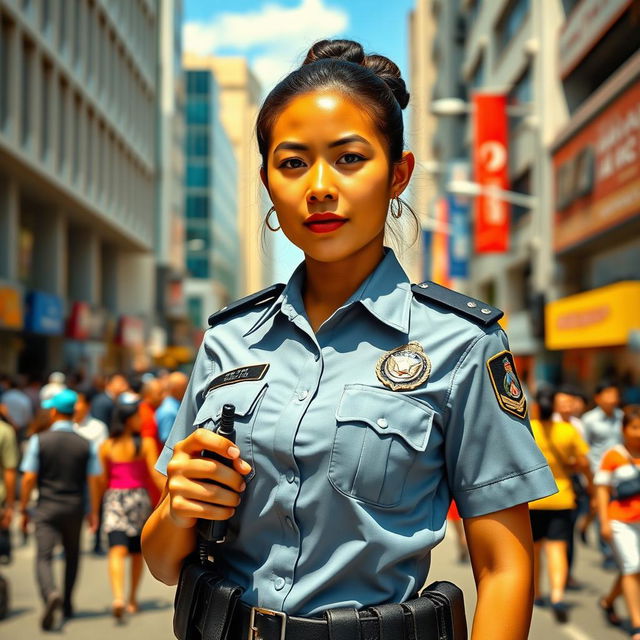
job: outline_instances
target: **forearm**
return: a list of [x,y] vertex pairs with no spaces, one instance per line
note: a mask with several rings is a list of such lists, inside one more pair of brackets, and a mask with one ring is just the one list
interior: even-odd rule
[[605,524],[609,522],[608,507],[610,501],[611,491],[608,486],[600,485],[595,487],[596,491],[596,498],[597,510],[601,523]]
[[30,499],[31,494],[36,483],[37,475],[31,472],[25,472],[22,477],[20,501],[20,510],[23,514],[25,512]]
[[15,501],[16,495],[15,491],[16,487],[16,469],[4,469],[4,481],[6,492],[5,502],[5,506],[10,509],[14,509],[15,505]]
[[530,572],[518,567],[518,570],[509,570],[501,572],[489,573],[478,581],[477,586],[478,595],[472,629],[471,640],[527,640],[531,619],[533,592]]
[[[169,513],[169,496],[165,495],[147,521],[142,532],[142,549],[145,560],[153,576],[158,580],[168,585],[177,584],[183,559],[190,554],[196,548],[196,531],[194,527],[188,528],[178,527],[173,521]],[[167,544],[168,539],[171,543]]]

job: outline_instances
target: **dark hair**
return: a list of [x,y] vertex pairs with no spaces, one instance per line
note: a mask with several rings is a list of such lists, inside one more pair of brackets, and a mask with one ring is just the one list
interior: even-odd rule
[[604,379],[599,382],[596,387],[595,391],[595,395],[599,395],[601,393],[605,390],[611,388],[618,390],[617,384],[612,380],[608,379]]
[[128,378],[128,383],[130,388],[132,392],[138,394],[142,391],[143,385],[142,375],[138,373],[133,373]]
[[622,421],[622,427],[623,429],[636,419],[640,419],[640,405],[629,405],[624,407],[624,411]]
[[538,390],[536,394],[536,400],[539,410],[539,416],[540,420],[545,421],[551,419],[554,411],[554,402],[556,394],[555,388],[549,385],[543,385]]
[[[311,46],[302,65],[279,82],[266,97],[257,116],[256,127],[257,142],[262,161],[262,167],[268,180],[268,152],[274,123],[289,102],[299,95],[323,89],[333,89],[341,92],[369,114],[387,145],[390,162],[389,178],[392,174],[392,165],[401,161],[404,147],[404,129],[402,111],[408,104],[410,95],[397,65],[386,57],[375,54],[366,55],[361,44],[351,40],[320,40]],[[417,216],[410,206],[403,202],[413,216],[417,226]]]
[[589,401],[584,391],[578,386],[574,384],[568,383],[564,383],[557,389],[557,393],[560,393],[581,398],[585,402]]

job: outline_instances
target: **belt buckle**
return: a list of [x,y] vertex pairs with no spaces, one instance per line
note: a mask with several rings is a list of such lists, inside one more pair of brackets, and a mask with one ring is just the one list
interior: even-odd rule
[[255,614],[258,613],[265,615],[275,616],[281,618],[281,625],[280,640],[285,640],[287,617],[287,613],[272,610],[260,607],[251,607],[248,636],[248,640],[262,640],[261,636],[258,635],[258,629],[254,626],[255,620]]

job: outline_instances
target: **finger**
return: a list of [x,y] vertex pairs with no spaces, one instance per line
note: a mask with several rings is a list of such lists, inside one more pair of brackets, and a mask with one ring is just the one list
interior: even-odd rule
[[194,500],[216,505],[235,508],[239,505],[241,498],[238,493],[211,483],[195,481],[190,481],[183,486],[180,495],[188,500]]
[[192,455],[197,452],[205,449],[219,454],[230,459],[237,459],[240,455],[240,451],[236,445],[231,441],[210,430],[203,428],[198,428],[186,438],[178,443],[174,450],[179,450]]
[[235,514],[235,509],[187,499],[182,497],[178,497],[172,501],[172,505],[170,506],[171,512],[181,518],[189,519],[194,518],[198,518],[212,520],[225,520],[230,518]]
[[236,458],[238,459],[233,460],[233,468],[241,474],[246,475],[248,474],[253,470],[250,464],[240,458]]
[[170,475],[173,477],[178,471],[178,475],[190,479],[199,479],[212,480],[225,485],[238,492],[243,491],[244,479],[242,475],[235,470],[220,462],[205,458],[187,458],[179,466],[175,464],[171,465]]

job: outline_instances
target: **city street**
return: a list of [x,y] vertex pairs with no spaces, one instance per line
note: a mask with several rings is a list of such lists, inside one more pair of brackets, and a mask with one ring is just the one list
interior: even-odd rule
[[[60,636],[72,640],[132,640],[144,637],[160,640],[171,638],[173,590],[158,583],[147,574],[144,578],[140,592],[141,612],[117,626],[110,614],[111,595],[107,579],[106,559],[84,553],[75,598],[77,617],[64,625],[59,633],[44,633],[39,630],[40,603],[37,595],[33,573],[34,546],[32,540],[27,546],[16,549],[13,564],[1,569],[11,582],[11,612],[7,620],[0,621],[0,639],[36,639]],[[557,626],[547,610],[535,609],[530,639],[535,640],[605,640],[625,637],[625,633],[608,627],[596,606],[598,595],[613,581],[613,574],[599,569],[599,556],[593,549],[580,546],[577,579],[586,584],[584,590],[569,593],[567,599],[572,608],[570,624]],[[429,582],[440,579],[449,579],[464,588],[469,621],[475,604],[475,593],[470,566],[456,563],[456,547],[450,534],[434,554]],[[626,615],[623,603],[618,602],[618,611],[622,616]],[[89,540],[85,539],[84,549],[89,547]]]

